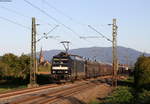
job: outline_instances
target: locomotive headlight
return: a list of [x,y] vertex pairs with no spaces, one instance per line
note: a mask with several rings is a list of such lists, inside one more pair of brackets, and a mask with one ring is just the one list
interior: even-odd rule
[[55,73],[55,71],[52,72]]

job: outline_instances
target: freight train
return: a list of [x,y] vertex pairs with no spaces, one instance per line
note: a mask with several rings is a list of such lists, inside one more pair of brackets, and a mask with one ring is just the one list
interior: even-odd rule
[[52,78],[56,81],[72,81],[80,79],[84,79],[96,77],[101,76],[107,75],[111,75],[112,73],[112,65],[110,64],[102,63],[95,61],[90,61],[83,58],[77,55],[72,55],[64,52],[60,52],[60,53],[54,56],[53,55],[52,61],[51,72]]

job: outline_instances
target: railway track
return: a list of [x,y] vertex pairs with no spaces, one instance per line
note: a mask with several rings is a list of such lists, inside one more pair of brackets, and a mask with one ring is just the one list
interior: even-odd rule
[[35,94],[46,90],[49,89],[54,89],[60,86],[64,86],[64,84],[59,85],[57,84],[49,84],[51,85],[46,85],[35,88],[29,88],[16,90],[3,93],[0,94],[0,104],[9,104],[10,101],[11,103],[11,99],[15,100],[20,99],[23,97],[25,97],[29,95]]
[[29,96],[25,98],[18,100],[17,100],[13,102],[8,103],[10,104],[42,104],[51,103],[64,97],[72,95],[76,93],[78,93],[89,88],[94,86],[96,84],[94,83],[85,82],[83,83],[82,83],[75,85],[67,87],[64,87],[64,88],[53,91],[47,92],[45,93],[32,96]]
[[9,97],[14,96],[21,95],[22,94],[26,94],[30,92],[33,92],[45,89],[59,86],[56,84],[50,84],[52,85],[47,85],[39,87],[33,88],[29,88],[16,90],[3,93],[0,94],[0,99]]
[[[78,93],[87,89],[89,89],[99,83],[96,83],[97,79],[89,79],[90,80],[84,81],[77,81],[77,82],[73,84],[69,83],[64,85],[55,85],[57,84],[43,86],[36,88],[32,88],[20,90],[4,93],[0,94],[0,104],[44,104],[51,103],[58,100],[63,98],[64,97],[70,96],[76,94],[74,93]],[[99,78],[98,79],[106,78],[110,78],[113,76],[103,76]]]
[[[95,83],[87,81],[81,81],[83,82],[79,82],[75,84],[73,84],[55,87],[44,89],[41,91],[37,91],[36,93],[34,92],[27,94],[28,93],[23,93],[22,95],[10,98],[8,96],[8,99],[0,103],[1,104],[45,104],[50,102],[50,103],[54,101],[62,98],[68,96],[75,94],[94,86],[95,85],[96,85]],[[31,92],[33,90],[32,88]]]
[[[67,97],[70,96],[74,95],[78,93],[82,93],[80,92],[86,90],[94,86],[92,83],[93,86],[87,85],[89,86],[82,86],[75,89],[73,89],[70,91],[66,91],[63,93],[58,94],[52,98],[50,99],[44,99],[46,100],[42,99],[44,100],[38,103],[39,104],[48,104],[58,101]],[[83,89],[84,89],[85,90],[83,90]]]

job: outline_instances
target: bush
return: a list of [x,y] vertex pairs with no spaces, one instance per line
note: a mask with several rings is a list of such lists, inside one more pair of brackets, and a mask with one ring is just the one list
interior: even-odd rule
[[106,101],[105,99],[104,104],[131,104],[133,99],[132,92],[131,94],[131,89],[128,87],[119,87],[115,90],[114,91],[110,96],[106,97]]

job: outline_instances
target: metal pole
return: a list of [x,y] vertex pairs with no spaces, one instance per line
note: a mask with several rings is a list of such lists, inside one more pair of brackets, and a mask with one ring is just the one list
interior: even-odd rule
[[31,59],[30,64],[31,62],[30,73],[30,85],[29,83],[28,87],[37,87],[38,86],[36,82],[36,72],[37,68],[36,65],[37,67],[36,63],[37,65],[36,60],[36,28],[35,19],[33,16],[32,21],[32,26],[31,41]]
[[118,28],[116,24],[116,19],[113,19],[112,30],[112,38],[113,36],[112,45],[112,58],[113,72],[113,80],[112,78],[113,82],[112,80],[112,86],[115,87],[117,86],[117,70],[118,66],[117,63],[118,65],[117,52],[117,38],[116,40],[117,36],[117,28]]
[[[112,25],[112,37],[113,39],[112,40],[108,38],[94,28],[92,26],[88,25],[89,29],[90,28],[99,34],[108,41],[110,41],[112,44],[112,65],[113,69],[112,76],[112,86],[115,87],[117,86],[117,73],[119,65],[118,67],[117,49],[117,28],[118,28],[116,24],[116,19],[113,19],[113,23],[112,24],[108,24],[108,25]],[[92,38],[90,37],[79,37],[84,39],[88,38]],[[94,38],[98,38],[96,37],[91,37]]]

